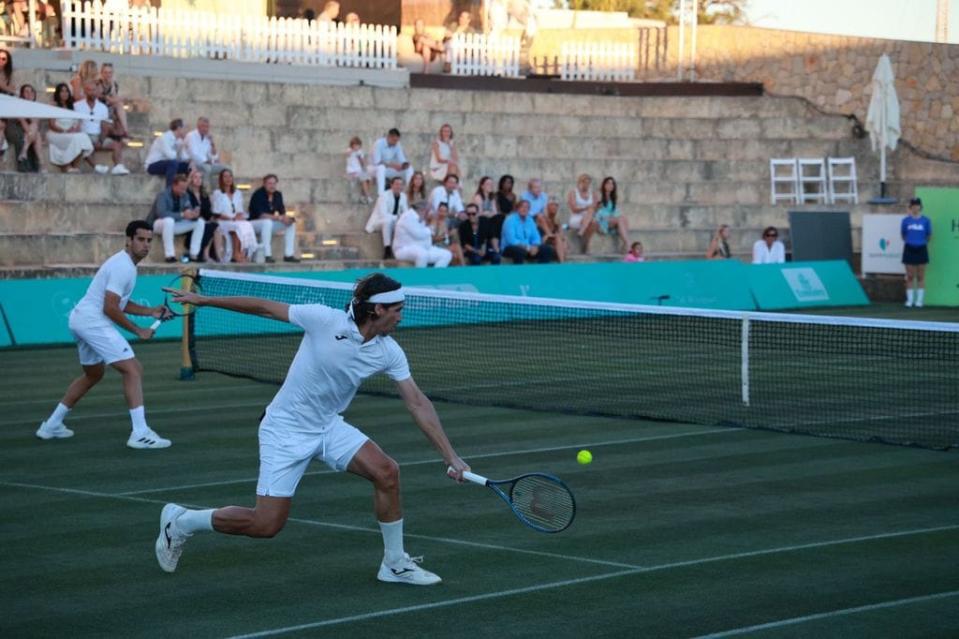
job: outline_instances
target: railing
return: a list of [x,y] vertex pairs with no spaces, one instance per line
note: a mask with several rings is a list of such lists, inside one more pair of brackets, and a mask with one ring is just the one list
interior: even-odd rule
[[94,50],[137,55],[154,55],[191,58],[226,59],[245,62],[263,62],[302,65],[394,69],[397,61],[397,33],[395,27],[378,25],[350,25],[295,19],[224,15],[211,12],[145,7],[112,9],[96,1],[61,0],[64,46],[69,49]]
[[453,75],[518,77],[520,73],[519,65],[520,53],[520,38],[498,35],[468,34],[458,33],[453,36],[450,51],[450,70]]
[[616,44],[573,42],[566,42],[561,45],[560,56],[560,77],[564,80],[589,80],[630,81],[635,79],[637,62],[635,45],[629,44]]

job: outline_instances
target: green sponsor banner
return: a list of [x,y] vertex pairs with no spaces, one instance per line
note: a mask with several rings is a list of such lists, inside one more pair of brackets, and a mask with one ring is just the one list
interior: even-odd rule
[[932,237],[929,247],[930,262],[926,269],[925,282],[925,305],[946,306],[959,306],[959,188],[947,188],[921,187],[916,189],[916,195],[923,200],[923,213],[932,221]]
[[840,306],[869,305],[869,300],[845,259],[834,261],[794,262],[782,264],[750,265],[748,269],[748,282],[760,310],[776,310]]
[[[432,269],[393,268],[381,270],[407,286],[480,293],[622,303],[737,310],[753,309],[754,305],[744,271],[747,266],[735,260],[713,261],[698,260],[637,263],[606,263],[534,265]],[[290,276],[321,280],[353,281],[377,269],[357,269],[331,272],[286,274]]]
[[[16,345],[66,343],[74,341],[67,325],[70,311],[83,296],[92,278],[75,278],[19,280],[0,280],[0,299],[7,322],[0,321],[0,335],[7,334],[6,341],[0,336],[0,345],[4,345],[12,339]],[[170,276],[139,276],[131,300],[141,305],[157,305],[164,299],[161,287],[169,284]],[[181,335],[181,322],[175,320],[163,323],[157,332],[157,338],[175,338]],[[142,326],[148,326],[153,320],[144,317],[131,319]],[[130,340],[134,338],[121,329],[121,333]]]
[[[734,260],[714,261],[699,260],[678,262],[567,264],[431,269],[396,268],[383,270],[408,286],[479,293],[635,304],[735,310],[777,309],[862,304],[869,303],[845,262],[814,262],[798,264],[751,266]],[[73,340],[66,323],[70,311],[83,295],[92,278],[0,280],[0,299],[7,321],[0,325],[0,346],[68,343]],[[143,305],[156,305],[164,298],[160,289],[170,281],[167,275],[139,276],[132,300]],[[352,282],[372,270],[281,273],[284,277]],[[157,338],[179,338],[182,324],[179,320],[161,324]],[[292,329],[263,319],[263,332],[278,332]],[[140,325],[149,325],[147,318],[134,318]],[[257,325],[248,320],[244,326]]]

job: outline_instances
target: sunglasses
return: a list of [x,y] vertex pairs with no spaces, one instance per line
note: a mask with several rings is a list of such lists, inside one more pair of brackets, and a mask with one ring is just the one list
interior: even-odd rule
[[773,233],[769,233],[763,237],[776,238],[778,237],[778,234]]
[[474,216],[478,215],[477,214],[476,212],[467,212],[466,214],[471,217]]

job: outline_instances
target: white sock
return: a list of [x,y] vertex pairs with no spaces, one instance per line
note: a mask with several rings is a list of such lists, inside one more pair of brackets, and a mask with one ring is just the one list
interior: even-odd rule
[[53,425],[62,424],[64,419],[70,411],[70,408],[66,407],[63,403],[59,403],[46,422]]
[[913,305],[914,301],[914,289],[910,287],[906,290],[907,301],[906,299],[907,306],[908,305]]
[[178,531],[185,535],[191,535],[196,532],[213,530],[213,525],[212,520],[214,509],[198,510],[190,510],[188,509],[175,520],[175,525]]
[[379,522],[384,543],[384,557],[387,564],[394,563],[402,560],[405,554],[403,543],[403,518],[393,522]]
[[140,406],[129,411],[132,423],[133,433],[140,435],[145,434],[149,429],[145,419],[145,413],[144,406]]
[[916,291],[916,304],[920,306],[924,305],[924,289],[919,287]]

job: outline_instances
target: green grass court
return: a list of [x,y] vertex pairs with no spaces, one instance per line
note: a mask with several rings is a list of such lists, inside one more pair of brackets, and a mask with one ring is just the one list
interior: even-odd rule
[[[397,399],[359,396],[347,416],[402,464],[408,551],[445,579],[439,587],[415,589],[375,581],[382,545],[371,510],[371,491],[365,481],[314,465],[301,484],[287,528],[273,541],[197,534],[187,545],[178,572],[170,576],[158,568],[152,551],[161,506],[168,501],[204,506],[252,505],[257,469],[256,421],[277,387],[206,372],[193,383],[177,382],[178,344],[156,343],[136,347],[146,369],[145,394],[149,424],[175,444],[166,451],[133,451],[124,446],[129,426],[117,375],[113,372],[67,419],[78,434],[71,440],[42,442],[32,435],[78,369],[73,347],[0,352],[4,381],[0,389],[0,637],[229,637],[238,635],[300,637],[696,637],[704,635],[773,637],[955,637],[959,632],[959,474],[954,453],[756,431],[590,417],[441,403],[436,405],[454,444],[477,472],[499,479],[531,470],[551,471],[566,480],[578,498],[578,517],[569,531],[553,536],[532,532],[516,522],[503,503],[480,486],[457,486],[444,477],[442,464]],[[594,464],[584,467],[574,461],[580,447],[593,450]]]

